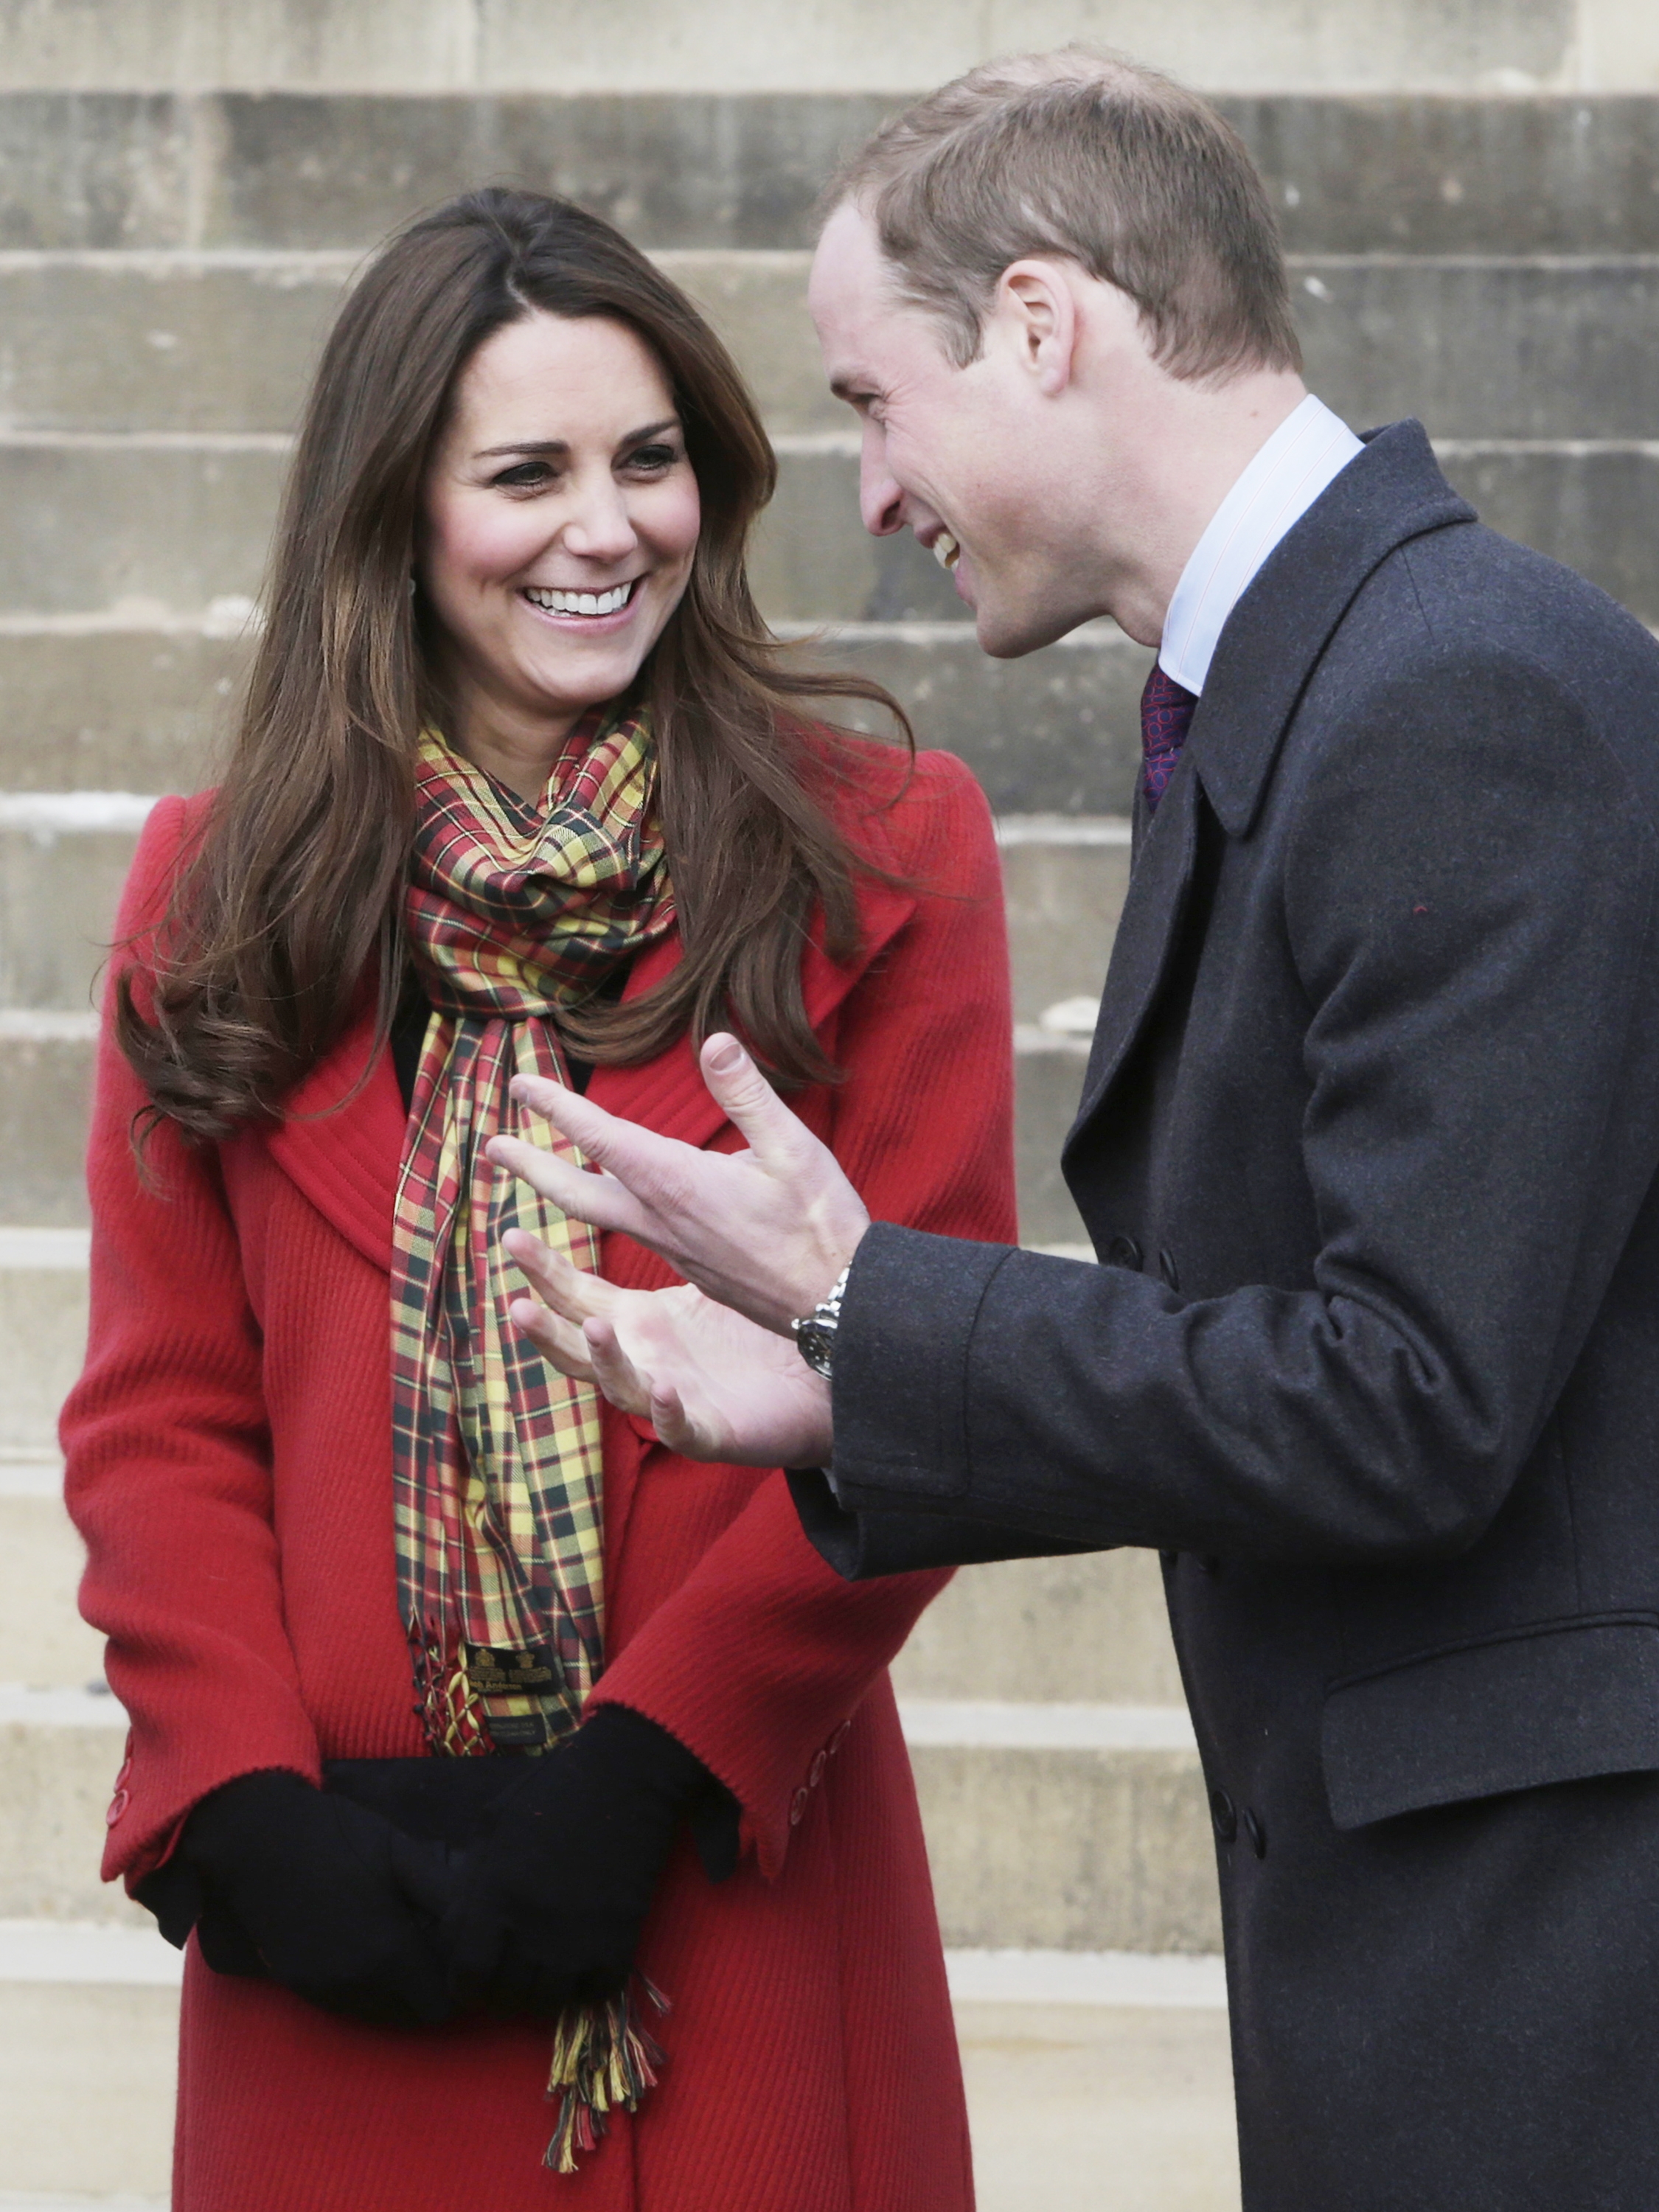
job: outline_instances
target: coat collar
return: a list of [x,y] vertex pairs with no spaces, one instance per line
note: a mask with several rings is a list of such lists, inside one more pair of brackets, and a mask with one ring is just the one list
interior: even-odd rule
[[[375,1016],[370,1003],[290,1096],[282,1121],[265,1139],[270,1157],[299,1189],[362,1255],[385,1271],[392,1267],[394,1204],[405,1127],[404,1113],[389,1049],[372,1058]],[[706,1089],[689,1041],[682,1040],[651,1061],[634,1067],[596,1067],[587,1094],[605,1110],[696,1146],[705,1146],[720,1132],[725,1118]],[[861,975],[902,927],[915,907],[915,894],[901,884],[866,876],[858,884],[860,944],[854,960],[839,965],[827,958],[815,933],[803,957],[803,988],[808,1018],[820,1030]],[[635,963],[623,996],[639,998],[669,974],[680,958],[680,939],[676,930],[650,946]],[[881,867],[893,867],[891,848],[876,824],[866,824],[860,840]]]
[[1427,532],[1476,520],[1474,511],[1444,483],[1420,423],[1409,420],[1376,433],[1275,550],[1238,602],[1222,632],[1182,757],[1154,817],[1137,798],[1135,856],[1128,892],[1115,940],[1080,1107],[1064,1157],[1102,1103],[1139,1034],[1168,972],[1197,860],[1200,791],[1231,836],[1247,835],[1262,799],[1296,704],[1322,652],[1368,576],[1398,546]]
[[1364,435],[1364,450],[1347,465],[1274,550],[1237,603],[1222,631],[1185,747],[1218,817],[1231,836],[1246,835],[1254,819],[1297,700],[1326,644],[1368,577],[1399,546],[1430,531],[1477,520],[1474,511],[1445,483],[1421,423],[1409,419]]

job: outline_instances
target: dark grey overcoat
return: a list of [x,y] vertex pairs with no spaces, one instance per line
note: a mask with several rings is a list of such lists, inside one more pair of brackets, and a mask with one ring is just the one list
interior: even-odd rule
[[1159,1547],[1217,1832],[1249,2212],[1656,2212],[1659,2181],[1659,647],[1635,622],[1577,576],[1480,528],[1409,422],[1376,434],[1271,556],[1227,622],[1180,766],[1139,846],[1066,1172],[1103,1266],[874,1228],[852,1269],[836,1358],[836,1479],[794,1478],[808,1533],[845,1573],[1123,1543]]

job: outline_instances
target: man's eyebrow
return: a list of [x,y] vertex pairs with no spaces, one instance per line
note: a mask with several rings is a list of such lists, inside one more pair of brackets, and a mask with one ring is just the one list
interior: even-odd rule
[[[537,457],[568,453],[569,441],[557,439],[535,441],[525,441],[479,450],[473,458],[480,459],[520,455]],[[624,434],[618,442],[618,450],[643,442],[666,431],[681,428],[678,416],[672,416]]]

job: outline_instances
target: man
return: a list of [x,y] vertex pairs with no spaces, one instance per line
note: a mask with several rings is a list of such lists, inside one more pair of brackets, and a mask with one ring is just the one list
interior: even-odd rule
[[753,1147],[741,1158],[686,1155],[547,1086],[526,1091],[609,1174],[580,1176],[513,1142],[495,1153],[575,1212],[643,1237],[699,1288],[629,1297],[515,1248],[541,1298],[517,1304],[523,1326],[684,1449],[826,1470],[793,1478],[812,1540],[849,1574],[1114,1543],[1159,1546],[1218,1836],[1247,2204],[1251,2212],[1649,2211],[1659,2202],[1659,649],[1609,601],[1567,572],[1480,529],[1411,422],[1356,441],[1301,391],[1271,216],[1242,149],[1200,103],[1148,74],[1068,54],[977,74],[921,103],[853,164],[819,247],[811,297],[832,381],[864,418],[864,517],[942,550],[992,653],[1023,653],[1104,612],[1160,653],[1148,694],[1135,861],[1066,1171],[1102,1265],[936,1239],[875,1223],[729,1037],[704,1047],[704,1074]]

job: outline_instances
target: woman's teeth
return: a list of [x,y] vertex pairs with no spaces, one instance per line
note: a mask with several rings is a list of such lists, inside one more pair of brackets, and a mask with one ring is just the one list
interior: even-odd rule
[[601,593],[526,587],[525,595],[532,603],[544,611],[566,615],[605,616],[619,611],[629,603],[636,579]]
[[960,556],[960,548],[957,542],[950,532],[942,530],[933,543],[932,550],[935,558],[942,568],[947,570],[953,570]]

